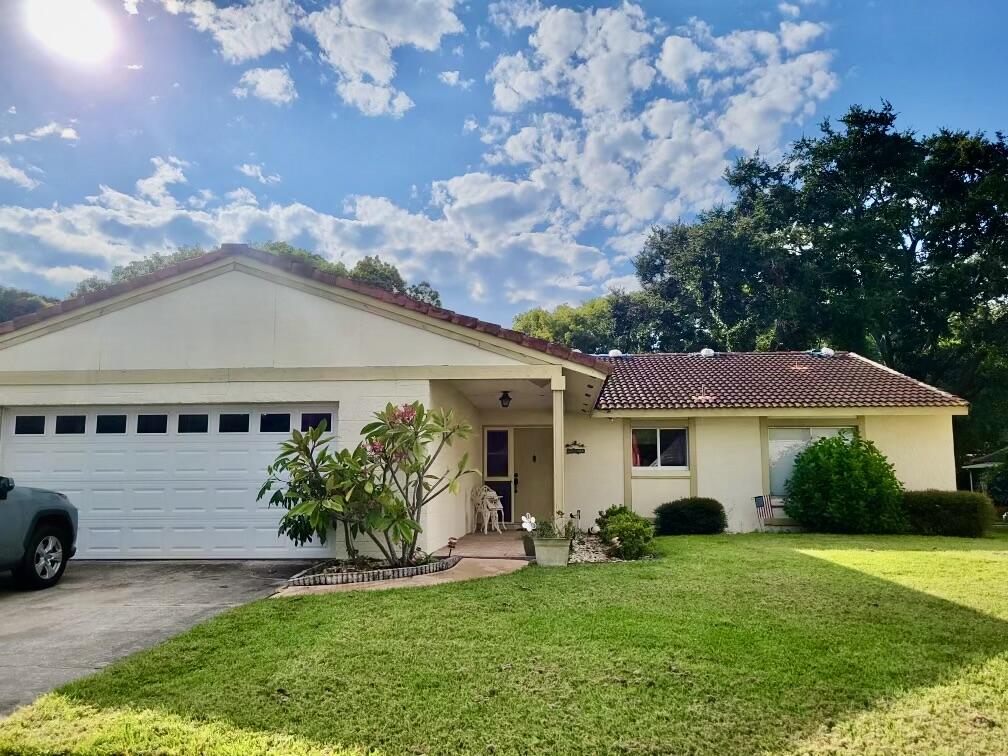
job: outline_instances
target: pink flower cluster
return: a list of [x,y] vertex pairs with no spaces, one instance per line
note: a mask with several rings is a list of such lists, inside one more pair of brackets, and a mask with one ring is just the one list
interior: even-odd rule
[[391,421],[395,423],[410,424],[416,419],[416,409],[413,405],[405,404],[395,408],[391,417]]
[[379,439],[374,439],[366,442],[366,446],[368,453],[372,456],[380,456],[384,451],[384,445]]

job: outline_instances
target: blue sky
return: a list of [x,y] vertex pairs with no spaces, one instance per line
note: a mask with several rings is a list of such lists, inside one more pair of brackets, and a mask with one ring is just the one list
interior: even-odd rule
[[[633,287],[631,259],[651,225],[688,217],[726,198],[721,174],[731,159],[756,150],[777,155],[787,142],[853,103],[893,102],[904,126],[927,132],[943,126],[991,132],[1006,127],[1004,28],[1008,28],[1008,8],[1003,3],[828,0],[609,3],[564,5],[531,2],[459,3],[449,0],[250,0],[8,0],[0,45],[0,282],[55,295],[66,293],[81,278],[171,245],[283,239],[348,263],[375,252],[397,263],[410,280],[430,279],[453,309],[505,323],[528,307],[580,301],[614,286]],[[59,6],[69,1],[97,8],[78,19]]]

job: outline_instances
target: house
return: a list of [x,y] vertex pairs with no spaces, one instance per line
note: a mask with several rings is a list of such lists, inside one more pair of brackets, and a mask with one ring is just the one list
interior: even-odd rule
[[[696,493],[723,501],[733,532],[758,527],[753,497],[765,491],[781,494],[796,453],[816,437],[854,427],[886,453],[907,488],[955,488],[951,416],[967,412],[967,402],[851,353],[721,353],[590,356],[462,315],[370,288],[243,245],[223,245],[219,250],[128,283],[59,304],[0,326],[0,471],[19,483],[64,491],[80,508],[80,558],[275,558],[330,553],[317,544],[298,550],[276,533],[279,512],[255,501],[266,466],[289,431],[327,420],[341,446],[356,445],[360,430],[385,404],[419,400],[429,406],[451,408],[476,429],[472,437],[450,449],[449,465],[465,452],[503,498],[509,522],[529,511],[543,518],[556,510],[577,514],[585,527],[607,506],[622,502],[647,515],[661,502]],[[440,498],[425,512],[421,547],[432,551],[474,526],[467,489]]]
[[968,457],[961,469],[968,471],[971,491],[976,490],[986,492],[987,488],[986,477],[990,470],[1008,462],[1008,446],[988,454]]

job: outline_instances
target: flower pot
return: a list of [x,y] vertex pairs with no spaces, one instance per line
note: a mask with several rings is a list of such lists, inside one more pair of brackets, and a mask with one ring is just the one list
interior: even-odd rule
[[571,540],[566,538],[534,538],[535,556],[537,564],[544,567],[562,567],[567,566],[570,552]]
[[535,557],[535,549],[533,537],[526,532],[522,537],[523,546],[525,555],[529,557]]

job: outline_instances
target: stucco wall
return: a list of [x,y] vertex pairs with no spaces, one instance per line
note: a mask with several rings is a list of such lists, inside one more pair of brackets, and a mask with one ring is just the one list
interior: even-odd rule
[[758,529],[754,497],[761,494],[763,477],[762,445],[766,443],[761,437],[759,419],[755,417],[736,417],[712,418],[698,417],[695,421],[697,495],[714,498],[721,502],[725,508],[729,532],[746,532]]
[[585,454],[565,454],[565,509],[569,514],[581,510],[581,527],[585,529],[594,525],[599,512],[613,505],[624,503],[624,470],[622,421],[570,415],[565,416],[565,442],[577,441],[585,445]]
[[277,367],[318,367],[440,365],[487,365],[518,364],[516,360],[317,295],[239,271],[230,271],[0,350],[0,370],[115,370]]
[[865,436],[876,444],[894,465],[896,474],[905,487],[910,490],[933,488],[952,490],[956,489],[952,420],[950,415],[927,415],[923,416],[866,416],[865,421]]
[[[427,507],[421,524],[424,529],[422,541],[426,550],[433,551],[447,544],[450,537],[459,537],[472,530],[472,512],[469,503],[469,495],[474,486],[482,485],[480,475],[472,474],[462,477],[458,493],[445,492]],[[463,441],[458,441],[443,451],[433,472],[437,474],[456,469],[463,454],[468,454],[468,464],[471,469],[481,470],[482,444],[482,434],[479,413],[467,399],[448,383],[440,381],[430,381],[430,409],[453,409],[458,420],[467,422],[473,429],[471,436]]]

